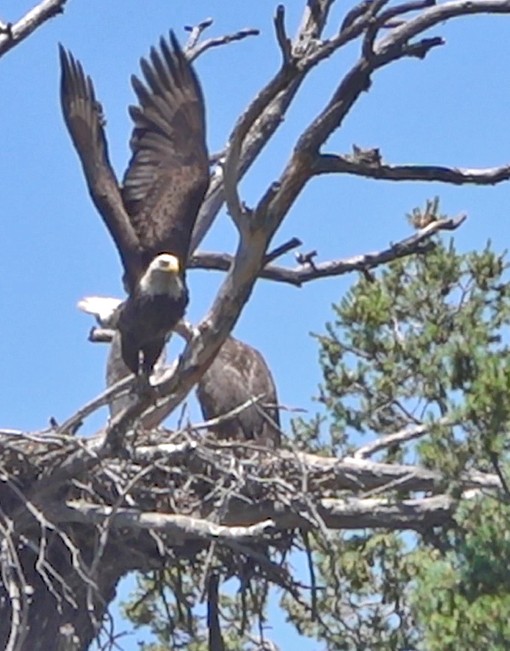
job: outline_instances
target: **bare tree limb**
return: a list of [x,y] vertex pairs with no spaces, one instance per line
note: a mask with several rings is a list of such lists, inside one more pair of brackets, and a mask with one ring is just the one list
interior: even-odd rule
[[510,0],[450,0],[449,2],[435,4],[407,21],[402,25],[394,29],[383,39],[378,44],[377,49],[380,54],[386,53],[394,48],[406,43],[415,36],[434,26],[456,17],[477,14],[508,14],[510,10]]
[[408,165],[368,164],[352,160],[350,157],[328,154],[321,154],[314,160],[313,171],[316,175],[334,173],[346,173],[371,178],[396,181],[436,181],[458,185],[462,184],[491,185],[510,179],[510,165],[492,168],[480,169],[474,169],[452,168],[440,166]]
[[[191,47],[188,43],[186,50],[186,53],[189,59],[193,61],[206,51],[212,48],[228,44],[237,41],[242,40],[250,36],[256,36],[260,33],[258,29],[252,28],[245,28],[233,34],[213,38],[200,42],[195,42]],[[195,38],[193,31],[189,41],[193,42]],[[199,27],[203,25],[202,22]]]
[[[206,520],[178,515],[119,508],[112,518],[109,508],[80,502],[68,502],[67,505],[48,509],[54,521],[60,525],[72,523],[101,525],[108,517],[111,528],[122,530],[150,530],[171,537],[175,545],[198,540],[217,540],[226,544],[230,541],[260,540],[264,533],[275,528],[290,529],[298,527],[308,529],[311,525],[299,513],[299,503],[291,509],[269,504],[246,506],[232,509],[225,517],[225,521],[232,524],[215,524]],[[319,511],[327,527],[331,529],[357,529],[367,527],[391,529],[415,529],[443,524],[453,515],[457,502],[451,498],[444,495],[403,501],[392,504],[386,499],[348,499],[325,498],[319,501]],[[257,523],[242,525],[233,523],[253,521]],[[263,514],[271,514],[270,518],[260,521]]]
[[[293,268],[271,265],[265,266],[259,273],[260,278],[291,284],[299,287],[305,283],[321,278],[336,276],[352,272],[370,269],[397,259],[425,251],[428,242],[433,235],[443,230],[453,230],[459,227],[466,219],[465,214],[455,218],[451,218],[434,221],[411,236],[391,245],[382,251],[368,253],[342,260],[314,263],[314,266],[300,266]],[[189,261],[189,268],[205,269],[223,271],[228,271],[234,259],[229,254],[204,252],[198,251]]]
[[292,47],[290,39],[287,36],[285,26],[285,7],[280,4],[277,8],[274,22],[276,35],[279,46],[282,53],[283,65],[290,65],[292,54]]
[[260,538],[264,532],[275,527],[274,522],[269,519],[249,526],[225,526],[197,518],[176,514],[166,514],[155,512],[141,511],[134,509],[118,508],[112,517],[111,508],[79,502],[70,501],[64,506],[47,509],[54,520],[59,523],[103,524],[108,518],[109,526],[115,529],[137,529],[154,531],[170,536],[176,545],[189,540],[218,540],[224,542],[231,540],[247,541]]
[[116,398],[131,391],[134,385],[134,377],[131,375],[122,379],[114,385],[107,388],[98,396],[85,405],[58,427],[58,432],[62,434],[68,433],[75,430],[82,422],[87,417],[102,407],[107,405]]
[[8,23],[7,27],[3,29],[0,35],[0,57],[17,45],[26,38],[34,31],[49,19],[63,12],[67,0],[44,0],[29,11],[19,20],[13,24]]
[[[352,67],[339,84],[327,105],[302,134],[291,158],[277,183],[273,183],[266,192],[258,207],[259,211],[271,215],[272,226],[276,229],[283,217],[287,213],[306,183],[313,174],[313,166],[319,150],[331,133],[340,126],[361,93],[369,89],[372,75],[376,70],[406,56],[422,56],[427,52],[429,47],[437,45],[439,41],[435,39],[420,42],[417,49],[408,43],[411,38],[440,22],[468,13],[510,13],[510,2],[506,0],[474,1],[454,0],[443,4],[426,9],[403,25],[392,29],[384,39],[375,43],[373,53],[369,56],[362,56]],[[359,27],[357,18],[350,26],[343,30],[337,38],[326,44],[310,55],[313,60],[329,55],[338,43],[343,41],[350,36],[349,31]],[[310,64],[308,60],[298,62],[297,67]]]
[[431,427],[444,426],[452,426],[455,424],[445,419],[443,419],[433,424],[423,424],[407,427],[400,431],[384,436],[382,436],[373,441],[358,448],[353,455],[354,458],[365,459],[382,450],[397,444],[401,444],[421,437],[429,433]]
[[397,17],[402,16],[407,13],[414,12],[436,5],[436,0],[411,0],[410,2],[404,3],[387,9],[379,15],[378,19],[379,27],[388,27],[388,23]]

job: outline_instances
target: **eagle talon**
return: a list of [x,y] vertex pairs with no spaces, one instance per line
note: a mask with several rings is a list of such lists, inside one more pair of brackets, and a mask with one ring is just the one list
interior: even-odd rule
[[133,388],[136,394],[141,397],[148,397],[153,393],[154,389],[150,383],[150,374],[145,372],[141,372],[135,376],[134,386]]

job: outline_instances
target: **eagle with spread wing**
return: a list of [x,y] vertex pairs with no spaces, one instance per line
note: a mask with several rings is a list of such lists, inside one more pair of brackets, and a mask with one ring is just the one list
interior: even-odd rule
[[73,55],[60,46],[61,76],[61,103],[65,122],[81,161],[89,192],[117,247],[124,269],[124,284],[129,297],[116,308],[111,324],[120,334],[122,359],[131,372],[148,376],[162,351],[167,337],[184,314],[188,301],[185,271],[192,231],[209,182],[209,165],[205,134],[205,110],[202,92],[197,77],[172,32],[168,40],[161,38],[159,48],[152,47],[148,59],[140,59],[144,82],[133,76],[132,84],[139,103],[129,109],[134,126],[130,142],[132,155],[120,186],[109,161],[102,106],[97,100],[92,82]]

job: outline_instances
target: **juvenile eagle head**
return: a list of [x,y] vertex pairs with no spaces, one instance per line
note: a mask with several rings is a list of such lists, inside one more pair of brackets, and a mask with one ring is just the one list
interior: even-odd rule
[[179,259],[172,254],[167,253],[163,253],[154,257],[143,276],[140,279],[139,286],[142,293],[147,295],[170,295],[176,297],[182,293],[184,289],[184,283],[180,273],[180,266]]

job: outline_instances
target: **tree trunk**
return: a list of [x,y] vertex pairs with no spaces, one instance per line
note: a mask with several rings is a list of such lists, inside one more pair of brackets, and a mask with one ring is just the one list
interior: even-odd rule
[[[28,545],[18,541],[17,557],[19,562],[18,569],[11,565],[8,571],[4,570],[0,587],[0,648],[21,651],[48,651],[54,649],[80,651],[86,651],[99,630],[109,604],[115,596],[117,583],[127,571],[118,547],[113,544],[107,545],[99,565],[100,570],[90,582],[85,577],[90,575],[91,566],[94,562],[94,551],[97,547],[97,539],[88,528],[74,526],[72,530],[62,532],[70,538],[68,544],[64,543],[61,535],[51,531],[47,533],[46,548],[43,541],[34,536]],[[74,544],[80,551],[79,558],[69,550]],[[19,569],[23,572],[24,585],[19,580]],[[24,609],[22,605],[24,599],[28,607]],[[33,549],[45,550],[38,554]],[[9,599],[9,586],[12,591]]]

